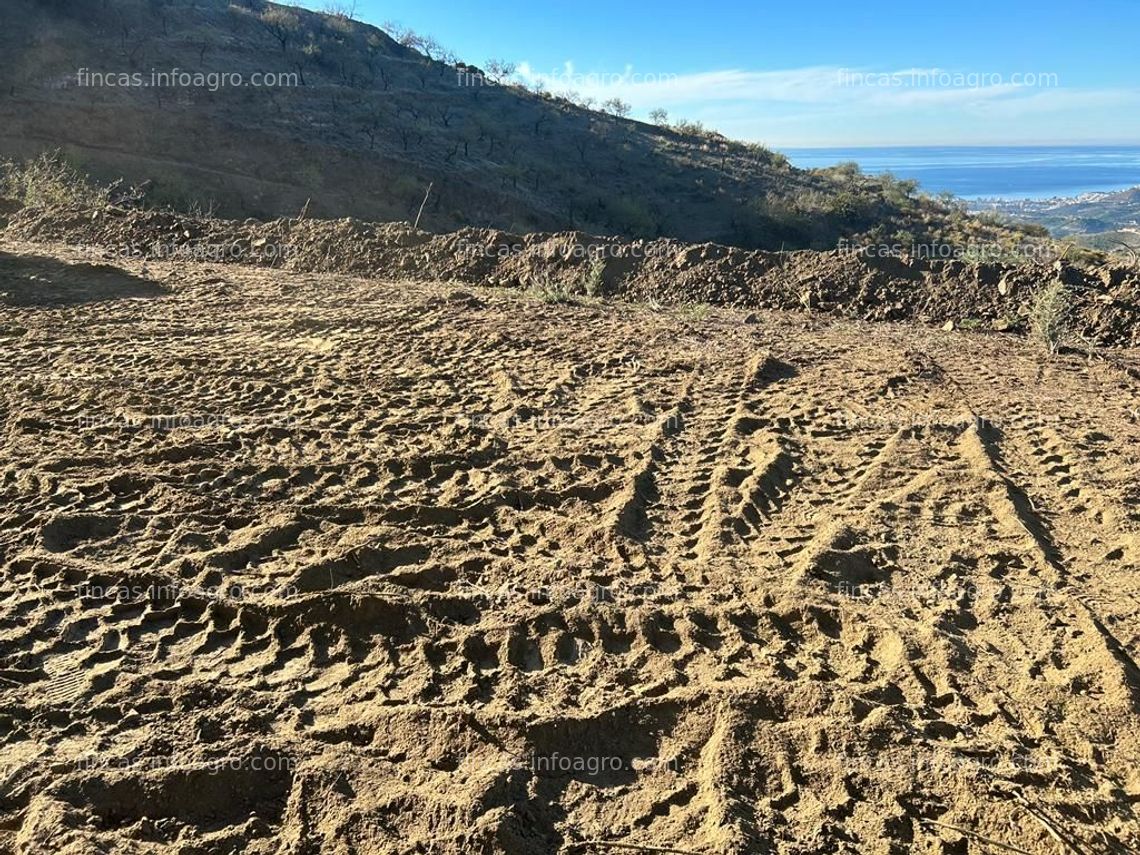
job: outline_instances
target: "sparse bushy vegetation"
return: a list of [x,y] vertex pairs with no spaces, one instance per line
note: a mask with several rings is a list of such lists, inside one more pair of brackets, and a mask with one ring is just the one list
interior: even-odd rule
[[485,75],[494,82],[501,84],[506,82],[515,75],[517,68],[515,63],[500,59],[491,59],[486,62]]
[[603,102],[602,106],[603,110],[619,117],[627,117],[631,111],[630,105],[617,97],[615,97]]
[[863,176],[862,170],[858,163],[851,161],[845,161],[823,171],[832,176],[842,183],[849,184],[859,181]]
[[557,304],[568,304],[577,302],[577,297],[571,284],[546,272],[541,272],[532,276],[529,280],[525,290],[528,295],[542,303]]
[[583,274],[581,285],[581,289],[584,294],[589,297],[599,297],[603,295],[604,289],[605,263],[600,259],[594,259]]
[[707,132],[704,126],[701,122],[681,119],[674,123],[672,127],[674,131],[682,135],[699,136]]
[[1038,345],[1050,355],[1058,353],[1069,335],[1070,321],[1072,309],[1072,298],[1064,283],[1059,280],[1054,280],[1035,293],[1030,307],[1029,326],[1031,336]]
[[886,172],[879,176],[883,194],[888,201],[895,205],[906,207],[913,201],[913,195],[919,186],[917,181],[910,179],[899,179],[890,172]]
[[645,203],[639,200],[627,197],[620,197],[610,201],[607,207],[609,215],[609,224],[619,229],[624,233],[637,237],[650,238],[658,236],[658,228],[659,222],[650,209]]
[[110,204],[114,190],[120,185],[100,186],[91,181],[89,177],[67,162],[59,151],[46,152],[36,159],[22,162],[8,161],[0,162],[0,196],[8,197],[27,207],[44,208],[62,206],[74,206],[98,208]]

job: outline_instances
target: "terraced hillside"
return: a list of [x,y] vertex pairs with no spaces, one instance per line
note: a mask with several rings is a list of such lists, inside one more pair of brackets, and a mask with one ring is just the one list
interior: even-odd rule
[[1131,852],[1140,847],[1140,575],[1138,355],[1123,350],[1112,364],[1067,357],[1045,362],[1014,339],[785,314],[655,308],[649,304],[541,302],[518,291],[169,261],[91,264],[88,253],[7,241],[0,245],[0,723],[0,849],[29,851],[494,853],[613,852],[615,843],[694,853],[975,853],[997,851]]

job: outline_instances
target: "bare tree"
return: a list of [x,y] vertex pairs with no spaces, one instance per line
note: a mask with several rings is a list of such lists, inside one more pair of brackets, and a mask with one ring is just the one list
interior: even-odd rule
[[357,4],[355,0],[351,3],[343,2],[343,0],[329,0],[324,5],[323,10],[326,15],[341,18],[347,20],[355,20]]
[[135,68],[145,46],[146,40],[145,36],[124,21],[121,26],[120,37],[120,52],[131,68]]
[[403,151],[408,152],[412,145],[418,145],[423,141],[424,135],[417,123],[409,123],[401,126],[397,132],[401,140]]
[[630,105],[617,97],[613,97],[602,103],[602,109],[616,116],[623,117],[628,116],[631,110]]
[[374,115],[366,119],[361,129],[361,133],[365,135],[369,140],[369,146],[370,150],[374,150],[376,140],[382,127],[380,116]]
[[300,30],[300,20],[296,14],[281,7],[271,7],[262,12],[258,19],[262,25],[278,42],[284,55],[287,50],[290,41]]
[[398,22],[389,20],[381,24],[379,28],[399,44],[405,47],[416,47],[420,41],[420,37],[411,29]]
[[492,123],[484,123],[480,122],[479,133],[480,133],[479,140],[487,139],[488,145],[486,155],[488,158],[493,157],[496,145],[500,140],[498,127]]
[[411,116],[413,120],[419,120],[419,113],[415,106],[411,101],[406,101],[401,99],[396,101],[396,119],[400,118],[402,114],[406,112]]
[[470,146],[483,138],[485,130],[480,123],[470,118],[464,121],[459,129],[459,140],[463,150],[464,158],[470,157]]
[[580,162],[584,164],[586,161],[586,154],[590,146],[590,138],[584,135],[574,141],[573,146],[578,151],[580,158]]
[[307,45],[293,53],[294,67],[297,70],[301,86],[308,86],[305,76],[305,70],[320,59],[321,51],[320,47],[314,42],[310,41]]
[[495,83],[502,83],[510,78],[515,74],[517,67],[515,63],[499,59],[490,59],[485,63],[486,67],[486,75]]
[[167,11],[171,0],[148,0],[148,5],[152,16],[159,18],[164,36],[169,36]]
[[443,49],[441,45],[433,36],[421,37],[418,49],[429,59],[434,59]]

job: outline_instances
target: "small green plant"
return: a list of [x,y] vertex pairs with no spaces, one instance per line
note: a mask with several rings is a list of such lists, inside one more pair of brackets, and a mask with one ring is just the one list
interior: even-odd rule
[[862,201],[858,195],[848,190],[844,190],[831,195],[826,201],[824,210],[828,213],[843,217],[853,217],[860,213]]
[[791,163],[789,159],[784,153],[774,151],[770,153],[770,163],[775,167],[782,169],[788,169],[791,167]]
[[862,170],[858,163],[854,161],[845,161],[832,167],[825,171],[829,172],[837,178],[846,183],[853,183],[859,180],[862,176]]
[[582,276],[581,283],[581,290],[587,297],[601,297],[604,291],[605,279],[605,262],[599,259],[594,259]]
[[1069,325],[1072,309],[1071,295],[1062,281],[1054,280],[1035,294],[1030,307],[1029,324],[1031,337],[1050,355],[1058,353],[1069,335]]
[[560,304],[566,304],[576,302],[576,298],[570,285],[563,281],[554,278],[549,274],[544,272],[531,276],[526,291],[531,297],[543,303]]
[[58,150],[44,153],[37,158],[19,163],[12,161],[0,162],[0,195],[14,199],[26,207],[43,208],[61,206],[102,207],[109,204],[115,186],[98,186],[68,163]]
[[899,179],[888,171],[879,176],[884,198],[893,205],[905,208],[914,201],[913,195],[918,188],[918,182],[911,179]]
[[692,322],[699,322],[708,317],[711,307],[708,303],[692,303],[684,306],[682,310],[683,317]]

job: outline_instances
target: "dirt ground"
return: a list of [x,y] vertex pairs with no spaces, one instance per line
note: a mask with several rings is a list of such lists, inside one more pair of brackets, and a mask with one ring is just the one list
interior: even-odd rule
[[704,853],[1123,853],[1140,851],[1140,380],[1140,352],[1117,351],[1112,361],[1044,360],[1017,337],[766,311],[683,309],[595,300],[551,304],[514,290],[173,261],[89,264],[89,253],[5,240],[0,254],[0,851],[94,853]]
[[721,307],[811,311],[853,320],[901,321],[978,330],[1028,331],[1032,307],[1041,290],[1055,281],[1065,286],[1073,342],[1088,346],[1140,348],[1140,267],[1117,258],[1095,268],[1063,258],[1063,247],[1027,244],[1017,260],[950,260],[922,255],[925,250],[958,248],[867,244],[836,251],[763,252],[715,244],[691,244],[672,239],[632,240],[574,232],[517,234],[474,228],[439,234],[418,230],[405,223],[369,223],[356,220],[282,219],[269,222],[228,220],[153,209],[50,207],[25,209],[14,214],[5,230],[9,239],[83,246],[88,261],[102,263],[144,259],[256,264],[294,273],[333,273],[414,281],[447,282],[600,295],[673,306],[716,305]]

